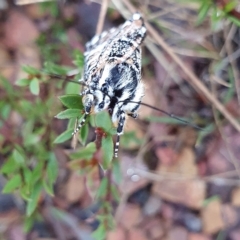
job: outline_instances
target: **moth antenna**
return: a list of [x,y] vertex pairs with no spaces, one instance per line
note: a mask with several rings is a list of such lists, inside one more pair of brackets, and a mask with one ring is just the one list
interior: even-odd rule
[[[173,114],[169,113],[168,112],[151,105],[150,105],[146,103],[140,102],[130,101],[128,102],[139,104],[150,108],[159,112],[163,113],[168,116],[181,122],[186,124],[187,125],[191,126],[196,129],[203,131],[204,131],[204,129],[190,122],[185,120],[178,117]],[[80,85],[87,86],[89,85],[83,83],[80,79],[80,81],[69,80],[70,76],[63,76],[65,77],[52,73],[50,73],[44,72],[51,77],[56,78],[61,80],[75,83]],[[111,98],[108,94],[104,94],[106,95],[110,98]]]
[[[191,123],[191,122],[185,120],[178,117],[173,114],[167,112],[163,110],[156,107],[150,105],[146,103],[141,102],[140,104],[144,106],[148,107],[152,109],[160,112],[163,113],[168,116],[181,122],[186,124],[187,125],[192,126],[192,127],[197,129],[200,130],[204,131],[204,129],[196,125]],[[129,102],[136,103],[140,103],[138,102],[131,101]]]
[[46,74],[50,77],[58,79],[64,81],[75,83],[79,85],[85,86],[89,86],[81,81],[77,81],[69,79],[70,78],[72,77],[70,76],[61,76],[57,74],[52,73],[44,72]]

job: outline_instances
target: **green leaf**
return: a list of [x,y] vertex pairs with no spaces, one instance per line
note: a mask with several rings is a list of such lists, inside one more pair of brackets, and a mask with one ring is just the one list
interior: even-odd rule
[[27,73],[30,74],[31,74],[35,75],[39,73],[39,70],[33,67],[28,65],[24,65],[23,67],[22,65],[22,70]]
[[76,118],[81,116],[81,111],[78,109],[69,109],[65,110],[56,115],[55,117],[59,119],[65,119]]
[[230,12],[236,8],[238,4],[238,1],[231,0],[226,4],[225,5],[223,11],[226,13]]
[[67,130],[62,133],[54,140],[54,144],[57,144],[62,143],[68,140],[72,137],[73,130],[71,129],[69,129]]
[[32,179],[31,179],[33,186],[42,176],[42,174],[44,170],[43,170],[45,163],[44,161],[38,161],[37,164],[33,170],[32,177]]
[[197,25],[199,25],[203,22],[206,17],[207,14],[209,10],[212,5],[212,3],[208,1],[204,0],[203,2],[202,0],[202,4],[199,10],[197,20]]
[[108,180],[105,176],[101,181],[101,182],[96,194],[96,199],[99,199],[106,196],[108,187]]
[[80,131],[80,136],[82,145],[85,145],[86,143],[89,131],[89,125],[85,123],[82,127]]
[[29,195],[32,190],[32,187],[30,190],[30,186],[25,184],[26,185],[20,186],[22,187],[18,190],[20,190],[20,194],[23,199],[27,201],[31,200],[30,199]]
[[110,118],[109,113],[105,111],[102,111],[97,114],[96,113],[95,120],[97,127],[99,127],[103,129],[104,129],[107,133],[109,129],[112,129],[112,122]]
[[92,237],[96,239],[97,240],[105,240],[106,238],[107,231],[106,230],[104,224],[100,224],[98,228],[92,233]]
[[120,184],[120,183],[122,179],[121,170],[120,166],[119,161],[118,159],[114,159],[113,162],[113,166],[112,168],[114,181],[119,184]]
[[116,186],[115,185],[111,185],[111,193],[114,199],[118,202],[120,202],[120,196],[119,191],[118,191]]
[[30,92],[35,95],[39,95],[39,91],[40,87],[39,86],[39,82],[37,78],[33,78],[35,79],[31,80],[29,87],[30,88]]
[[68,94],[77,94],[79,95],[81,85],[77,82],[68,82],[66,85],[65,89],[65,93]]
[[10,157],[6,160],[1,168],[0,172],[4,174],[9,174],[15,172],[19,167],[19,165],[17,165],[14,158],[13,157],[12,155],[11,157]]
[[108,169],[110,166],[113,159],[113,141],[112,136],[108,135],[108,136],[102,138],[102,145],[103,157],[103,161],[102,165],[104,169]]
[[68,94],[70,95],[64,95],[59,97],[60,100],[62,104],[68,108],[75,109],[83,109],[82,98],[81,96],[77,94],[71,94],[73,95]]
[[30,233],[28,232],[32,229],[34,222],[35,224],[35,220],[36,220],[34,215],[30,217],[25,217],[24,220],[24,225],[23,229],[24,227],[24,232],[26,233]]
[[202,204],[203,207],[205,207],[210,203],[212,202],[220,199],[218,195],[215,195],[211,196],[211,197],[204,200]]
[[47,164],[47,175],[48,179],[51,184],[55,183],[56,180],[58,175],[58,163],[56,158],[54,154],[55,153],[50,153],[49,160]]
[[22,183],[21,178],[19,174],[18,174],[14,176],[7,182],[2,191],[4,193],[10,193],[17,188],[21,186]]
[[43,179],[43,186],[45,190],[49,195],[53,197],[54,196],[53,183],[49,183],[46,179]]
[[29,168],[25,166],[22,171],[23,171],[24,181],[26,184],[31,185],[32,183],[31,178],[32,180],[32,172]]
[[28,79],[21,79],[19,80],[18,80],[14,83],[18,86],[28,86],[30,84],[30,80]]
[[25,135],[27,136],[25,137],[24,138],[24,146],[28,146],[35,145],[40,142],[41,138],[42,137],[37,134],[33,134],[29,133]]
[[25,160],[24,159],[24,158],[20,152],[16,149],[14,149],[13,152],[13,159],[15,160],[15,164],[16,163],[20,166],[24,165]]
[[6,103],[2,108],[1,111],[2,118],[5,120],[7,120],[11,111],[11,105]]
[[84,65],[84,57],[83,53],[78,50],[75,50],[74,53],[74,59],[76,59],[72,62],[79,68],[82,68]]
[[234,17],[235,16],[227,15],[227,18],[233,23],[237,26],[240,27],[240,20]]
[[73,153],[70,155],[71,159],[85,159],[87,160],[92,159],[93,155],[96,151],[96,147],[95,143],[92,142],[88,144],[85,148],[81,149],[77,152]]
[[64,66],[60,66],[55,64],[51,62],[45,62],[44,65],[44,71],[50,73],[60,75],[67,75],[68,69],[70,69]]
[[41,182],[37,182],[34,187],[32,193],[30,197],[30,199],[27,204],[27,208],[26,210],[27,216],[30,216],[35,210],[37,206],[40,195],[41,194],[42,184]]

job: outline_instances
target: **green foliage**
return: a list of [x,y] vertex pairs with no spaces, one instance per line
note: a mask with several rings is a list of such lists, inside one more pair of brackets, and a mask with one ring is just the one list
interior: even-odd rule
[[[54,187],[58,174],[58,161],[55,156],[54,151],[54,138],[56,143],[64,142],[72,137],[73,128],[68,128],[65,133],[56,138],[56,135],[52,129],[51,124],[56,114],[62,110],[61,104],[56,104],[56,96],[58,96],[58,88],[62,89],[63,81],[55,81],[49,78],[48,74],[51,70],[53,74],[58,74],[62,75],[67,73],[70,67],[62,67],[52,63],[52,58],[49,56],[49,62],[45,64],[43,72],[30,66],[23,66],[22,69],[29,76],[18,80],[15,87],[6,79],[1,77],[0,84],[0,88],[4,90],[5,94],[0,97],[0,104],[1,120],[8,121],[11,112],[15,112],[22,123],[20,129],[8,128],[9,133],[5,135],[0,136],[2,142],[6,141],[6,137],[11,136],[10,140],[11,142],[1,148],[0,152],[5,157],[5,161],[0,170],[6,179],[6,183],[3,189],[3,193],[10,193],[17,191],[26,202],[26,229],[29,229],[42,195],[43,191],[52,196],[54,195]],[[67,118],[80,115],[82,107],[81,99],[75,95],[69,96],[71,104],[68,106],[68,99],[64,98],[60,100],[70,108],[64,113],[58,114],[59,118]],[[48,52],[51,57],[54,51],[49,51],[48,46],[43,43],[42,47]],[[88,131],[85,127],[82,141],[86,141],[86,135]],[[21,91],[15,90],[21,86]],[[45,87],[48,91],[42,92]],[[25,97],[26,92],[29,97]]]
[[74,153],[73,153],[70,155],[71,159],[85,159],[87,160],[92,158],[94,153],[96,152],[96,148],[95,143],[90,143],[84,148],[79,150]]
[[103,157],[103,161],[102,165],[105,170],[110,168],[112,162],[113,156],[113,146],[114,148],[113,144],[112,137],[111,135],[108,135],[102,139],[102,145]]
[[63,105],[68,108],[73,109],[83,109],[82,99],[80,95],[78,94],[79,95],[72,94],[74,95],[67,95],[59,97],[60,100]]
[[220,6],[216,4],[216,1],[210,0],[196,0],[198,1],[195,1],[199,3],[199,7],[197,20],[196,24],[199,25],[205,20],[208,14],[210,15],[212,28],[216,30],[219,24],[222,20],[227,19],[234,24],[239,27],[240,25],[240,20],[236,18],[232,13],[231,15],[231,11],[235,10],[238,4],[238,0],[231,0],[227,2],[224,6]]

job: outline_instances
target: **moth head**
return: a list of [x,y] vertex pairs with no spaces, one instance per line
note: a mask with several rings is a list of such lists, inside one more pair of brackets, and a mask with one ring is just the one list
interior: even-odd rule
[[110,97],[102,92],[101,90],[96,90],[94,94],[94,110],[95,112],[99,112],[103,110],[107,109],[110,103]]

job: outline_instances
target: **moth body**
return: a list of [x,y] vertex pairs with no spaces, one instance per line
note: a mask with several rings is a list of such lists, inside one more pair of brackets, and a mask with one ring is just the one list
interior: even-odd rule
[[83,103],[85,110],[85,114],[82,121],[75,130],[73,134],[79,131],[91,110],[98,112],[108,109],[112,116],[112,122],[117,124],[117,139],[115,147],[115,157],[117,157],[120,137],[123,132],[125,122],[126,114],[134,118],[138,117],[137,111],[144,93],[144,87],[141,81],[141,50],[140,46],[146,35],[146,30],[142,16],[138,13],[135,13],[130,20],[128,20],[118,28],[114,28],[110,30],[92,38],[86,45],[84,69],[84,75],[82,80],[85,86],[81,95],[83,95]]

